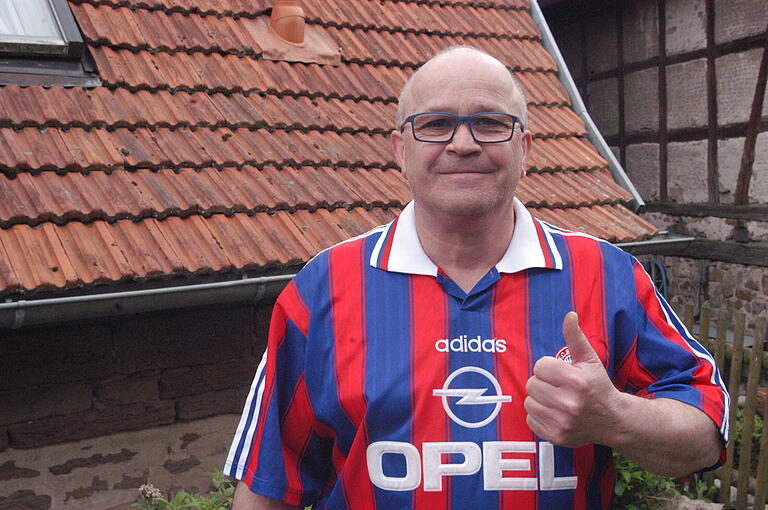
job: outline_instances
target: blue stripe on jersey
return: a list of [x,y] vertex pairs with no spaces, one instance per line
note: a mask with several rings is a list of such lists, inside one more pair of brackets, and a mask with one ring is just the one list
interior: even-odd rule
[[[410,327],[411,321],[410,276],[405,274],[393,274],[367,265],[364,269],[366,284],[366,333],[367,337],[366,388],[368,395],[368,444],[381,441],[413,442],[411,435],[411,362]],[[383,510],[390,508],[411,509],[411,491],[387,491],[374,486],[374,496],[377,508]],[[405,477],[405,463],[402,455],[386,454],[382,460],[384,475],[398,477]],[[367,242],[365,258],[370,259],[373,243]]]
[[323,438],[314,433],[310,437],[300,464],[300,475],[303,488],[305,492],[303,504],[308,505],[312,504],[313,500],[318,498],[322,492],[327,482],[333,475],[334,469],[330,462],[322,463],[317,461],[317,459],[330,459],[332,454],[333,440],[329,438]]
[[[470,339],[479,336],[481,340],[492,338],[491,318],[490,313],[493,295],[488,287],[499,280],[499,273],[494,269],[479,281],[469,295],[462,299],[462,293],[455,283],[447,278],[441,277],[442,283],[450,295],[448,302],[449,324],[449,339],[458,338],[465,334]],[[472,475],[460,475],[443,478],[444,487],[450,483],[451,508],[497,508],[499,500],[498,493],[494,491],[484,491],[482,470]],[[449,435],[450,441],[473,442],[482,449],[482,441],[493,441],[498,437],[497,420],[492,420],[487,424],[473,429],[451,421]],[[480,368],[494,375],[495,362],[493,353],[482,352],[451,352],[449,358],[449,374],[463,367],[475,367]],[[465,405],[458,405],[459,398],[448,398],[451,408],[458,418],[473,424],[483,422],[494,409],[495,404]],[[487,378],[477,373],[467,372],[456,377],[451,384],[451,389],[474,388],[486,388],[485,395],[496,395],[496,390]],[[451,454],[450,463],[460,463],[464,461],[463,455]]]
[[626,263],[627,254],[606,243],[600,243],[600,247],[604,261],[604,274],[611,275],[611,278],[604,278],[605,303],[608,337],[614,340],[610,354],[607,370],[609,375],[612,379],[616,376],[617,370],[621,369],[620,365],[633,345],[637,331],[637,318],[635,309],[616,309],[620,303],[632,303],[636,302],[635,286],[630,284],[634,279],[631,264]]

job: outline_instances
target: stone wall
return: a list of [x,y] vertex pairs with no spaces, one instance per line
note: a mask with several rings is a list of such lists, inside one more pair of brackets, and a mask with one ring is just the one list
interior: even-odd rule
[[271,303],[258,306],[244,305],[132,316],[90,323],[0,333],[0,508],[106,510],[136,501],[138,485],[149,481],[167,493],[183,488],[207,487],[210,481],[208,470],[221,469],[251,382],[265,345]]
[[[752,331],[757,317],[768,314],[768,272],[764,268],[719,262],[701,259],[665,256],[655,258],[666,265],[668,273],[670,302],[678,313],[683,313],[687,306],[693,306],[694,312],[697,316],[702,307],[708,307],[714,310],[724,309],[730,318],[737,313],[745,313],[748,332]],[[651,256],[641,256],[640,261],[647,261]]]
[[[763,0],[712,1],[714,25],[708,37],[708,0],[636,0],[629,2],[591,2],[564,0],[545,10],[548,22],[592,116],[645,201],[653,212],[643,214],[661,230],[719,242],[736,256],[743,245],[758,247],[768,254],[768,221],[743,221],[725,215],[701,217],[670,211],[669,205],[686,204],[725,206],[733,203],[750,112],[768,24],[768,11]],[[744,311],[752,318],[765,311],[768,298],[766,291],[767,264],[753,266],[706,259],[707,253],[696,253],[697,258],[662,257],[670,275],[672,296],[677,300],[696,303],[697,309],[703,300],[717,307]],[[757,138],[756,155],[749,190],[750,204],[768,204],[768,99],[763,106],[761,131]],[[714,84],[708,82],[708,71],[713,70]],[[715,178],[709,186],[708,176],[713,169]]]

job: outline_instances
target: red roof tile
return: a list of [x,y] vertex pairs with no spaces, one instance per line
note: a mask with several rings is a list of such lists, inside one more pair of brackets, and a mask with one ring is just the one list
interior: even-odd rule
[[246,271],[285,270],[300,265],[319,250],[392,219],[410,199],[408,187],[392,161],[387,134],[392,128],[398,92],[413,69],[439,50],[457,44],[472,44],[500,57],[516,73],[529,103],[529,126],[535,137],[528,178],[522,181],[517,194],[538,216],[557,225],[615,240],[638,240],[653,234],[653,228],[626,208],[632,196],[613,181],[604,161],[586,139],[583,121],[570,110],[568,95],[556,76],[554,60],[540,47],[540,33],[530,17],[527,0],[362,0],[352,1],[304,0],[310,30],[319,31],[341,48],[341,66],[265,60],[254,27],[263,23],[273,0],[69,0],[105,86],[93,89],[0,86],[0,297],[121,282]]

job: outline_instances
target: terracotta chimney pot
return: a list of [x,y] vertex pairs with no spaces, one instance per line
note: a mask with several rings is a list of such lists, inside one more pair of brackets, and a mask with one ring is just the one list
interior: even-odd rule
[[286,42],[296,45],[302,45],[304,41],[305,17],[303,9],[300,0],[277,0],[275,5],[272,10],[271,18],[269,26],[273,33]]

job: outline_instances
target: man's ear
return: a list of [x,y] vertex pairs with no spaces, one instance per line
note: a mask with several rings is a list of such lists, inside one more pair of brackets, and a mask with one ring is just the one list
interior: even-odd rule
[[526,130],[523,134],[521,138],[521,167],[520,171],[521,173],[520,177],[522,178],[526,176],[527,166],[527,159],[531,153],[532,147],[532,136],[530,132]]
[[400,168],[403,175],[407,178],[407,172],[404,155],[405,141],[403,135],[399,130],[396,129],[391,132],[390,139],[391,146],[393,157]]

